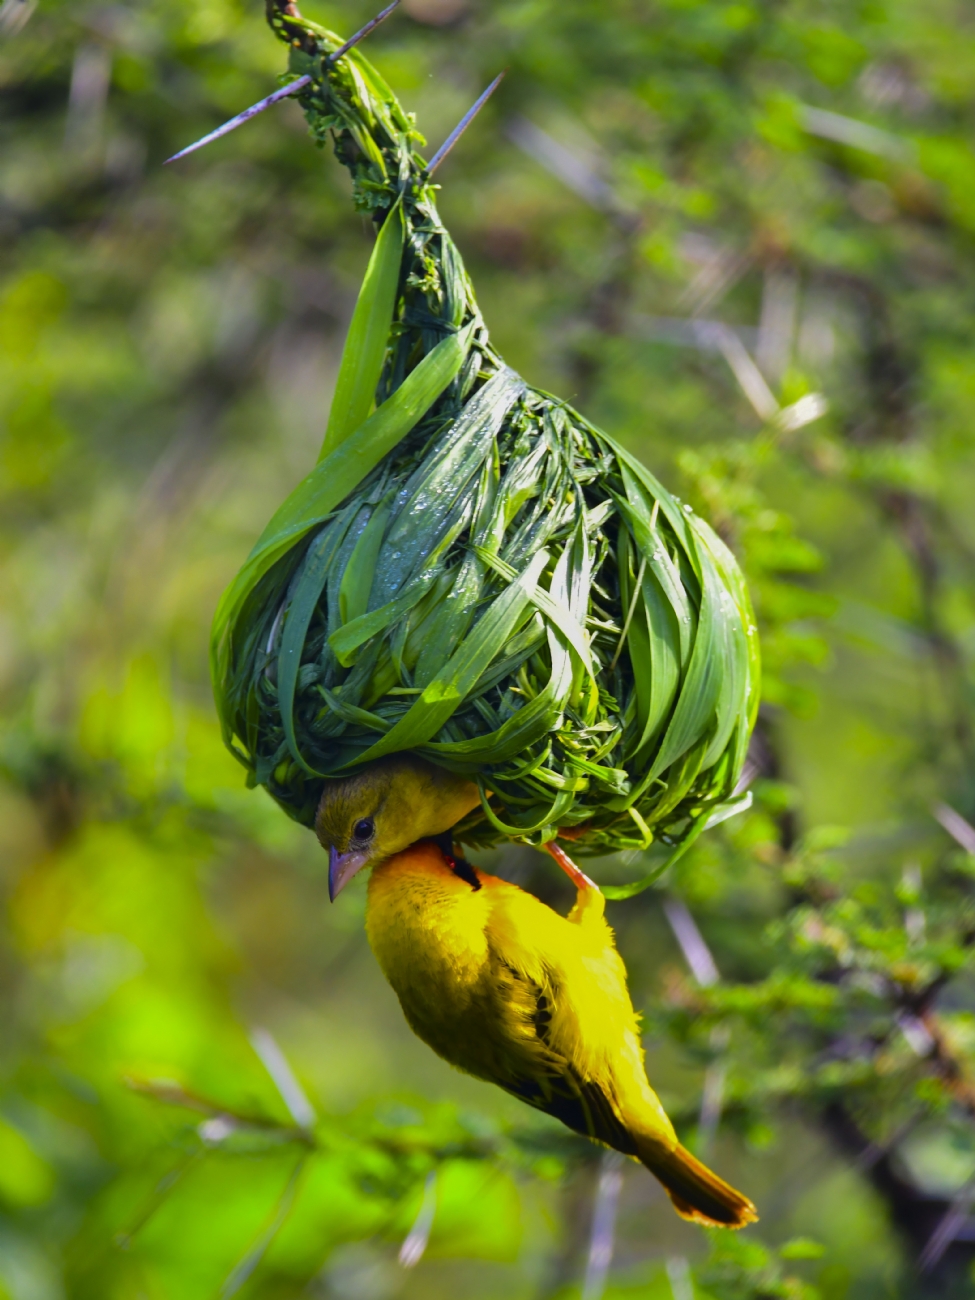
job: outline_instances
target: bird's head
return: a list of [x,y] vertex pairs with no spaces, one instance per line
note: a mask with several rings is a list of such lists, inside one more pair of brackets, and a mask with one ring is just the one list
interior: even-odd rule
[[418,841],[447,832],[480,802],[477,785],[409,753],[383,759],[351,777],[326,783],[316,815],[315,830],[322,845],[329,853],[329,893],[332,901],[354,875],[365,867],[377,865]]

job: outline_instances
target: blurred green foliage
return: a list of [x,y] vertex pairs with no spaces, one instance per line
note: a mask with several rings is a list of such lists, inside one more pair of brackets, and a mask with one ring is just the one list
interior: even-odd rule
[[[647,1027],[649,1072],[685,1136],[758,1201],[763,1222],[736,1239],[682,1225],[642,1170],[625,1169],[609,1276],[586,1271],[600,1154],[440,1062],[411,1037],[364,944],[361,889],[329,909],[318,845],[243,781],[222,747],[207,684],[206,633],[216,600],[273,510],[316,459],[340,350],[371,241],[335,161],[312,147],[296,104],[285,104],[187,162],[163,169],[164,158],[272,89],[283,62],[256,2],[6,0],[0,7],[0,878],[5,912],[0,937],[0,1295],[18,1300],[257,1297],[610,1297],[717,1300],[961,1297],[974,1294],[975,1032],[971,954],[975,920],[973,740],[975,400],[975,17],[964,0],[654,0],[643,5],[585,0],[411,0],[370,40],[369,52],[435,146],[498,68],[510,68],[502,89],[439,174],[442,212],[466,258],[497,347],[530,381],[572,400],[706,515],[745,562],[763,630],[766,696],[750,762],[755,808],[703,838],[661,889],[610,909]],[[541,856],[517,849],[482,860],[562,907],[566,895]],[[372,13],[360,1],[307,4],[307,15],[350,33]],[[648,869],[636,858],[596,865],[609,881]],[[686,917],[693,916],[721,977],[713,984]],[[404,1238],[419,1263],[396,1263]]]

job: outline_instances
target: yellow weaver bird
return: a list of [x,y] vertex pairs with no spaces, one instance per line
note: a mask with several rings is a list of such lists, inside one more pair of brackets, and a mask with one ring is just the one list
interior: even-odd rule
[[596,886],[556,846],[549,849],[577,886],[577,901],[566,919],[517,886],[480,871],[454,854],[449,830],[479,802],[477,786],[410,755],[396,755],[348,779],[326,784],[316,819],[318,838],[330,854],[329,890],[332,900],[359,870],[371,865],[366,918],[368,940],[415,1033],[453,1066],[498,1086],[583,1134],[642,1162],[663,1184],[680,1216],[703,1224],[738,1228],[758,1219],[753,1204],[684,1149],[647,1078],[637,1020],[626,985],[626,973],[604,914],[605,899]]

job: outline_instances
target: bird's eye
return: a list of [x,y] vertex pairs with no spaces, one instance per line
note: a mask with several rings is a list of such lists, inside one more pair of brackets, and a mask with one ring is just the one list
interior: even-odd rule
[[356,822],[353,828],[353,836],[356,840],[363,841],[369,840],[372,837],[375,827],[373,818],[364,818]]

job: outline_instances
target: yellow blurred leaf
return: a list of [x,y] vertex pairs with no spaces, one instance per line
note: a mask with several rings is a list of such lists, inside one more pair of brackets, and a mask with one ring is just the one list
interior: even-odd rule
[[50,1165],[36,1153],[24,1134],[0,1117],[0,1200],[13,1207],[24,1207],[40,1205],[50,1198],[55,1186],[55,1174]]

